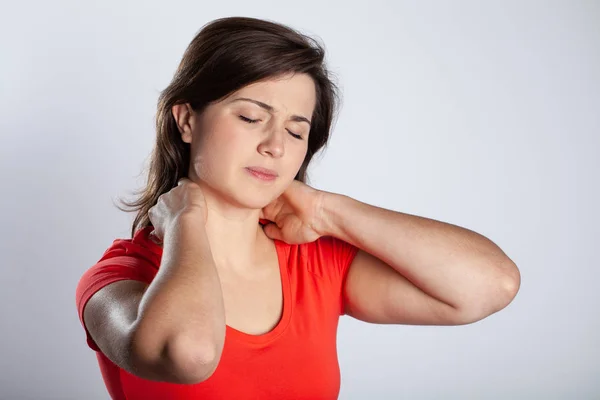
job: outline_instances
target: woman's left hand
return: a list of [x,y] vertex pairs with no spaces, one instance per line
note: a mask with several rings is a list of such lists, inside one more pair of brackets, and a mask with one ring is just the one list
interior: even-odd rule
[[324,235],[321,231],[323,212],[323,204],[324,198],[327,193],[313,188],[295,179],[289,186],[284,193],[261,210],[262,217],[273,222],[264,226],[264,231],[270,239],[275,239],[283,241],[289,244],[298,244],[312,242]]

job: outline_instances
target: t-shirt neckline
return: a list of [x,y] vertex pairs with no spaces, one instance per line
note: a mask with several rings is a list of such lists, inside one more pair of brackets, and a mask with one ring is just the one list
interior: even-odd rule
[[[292,307],[290,273],[288,269],[288,245],[284,242],[273,239],[276,250],[281,282],[283,304],[283,308],[280,320],[273,329],[263,334],[256,335],[247,333],[236,329],[226,324],[226,340],[229,339],[249,344],[259,345],[268,343],[278,338],[283,333],[290,323],[292,311]],[[160,258],[162,255],[162,247],[154,242],[148,237],[149,233],[153,230],[153,226],[147,226],[135,235],[134,241],[138,241],[142,239],[158,257],[156,262],[160,263]],[[260,220],[261,225],[267,222],[265,220]]]

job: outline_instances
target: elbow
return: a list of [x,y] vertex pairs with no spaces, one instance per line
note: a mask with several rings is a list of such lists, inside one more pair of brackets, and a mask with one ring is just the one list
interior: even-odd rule
[[195,384],[203,382],[212,376],[216,369],[220,360],[222,352],[222,346],[211,344],[201,345],[186,337],[177,337],[167,343],[164,350],[164,355],[168,362],[172,366],[177,383],[184,384]]
[[505,273],[503,277],[498,279],[497,300],[495,309],[492,311],[496,312],[501,310],[508,306],[514,299],[519,291],[521,283],[521,277],[519,269],[514,263],[510,262],[508,266],[504,268]]
[[509,295],[509,303],[515,298],[520,288],[521,284],[521,276],[520,271],[514,262],[509,269],[509,276],[506,280],[505,287]]
[[142,378],[155,381],[179,384],[197,384],[210,378],[217,368],[221,355],[223,344],[219,345],[205,341],[201,343],[197,340],[192,339],[186,335],[174,335],[170,338],[161,341],[157,339],[155,335],[141,335],[139,330],[132,341],[131,351],[132,367],[130,372]]
[[520,288],[521,280],[519,269],[515,266],[509,268],[507,274],[495,284],[492,290],[488,290],[485,294],[481,294],[471,302],[470,307],[466,306],[462,308],[458,315],[457,325],[463,325],[470,324],[481,320],[506,308],[515,298]]

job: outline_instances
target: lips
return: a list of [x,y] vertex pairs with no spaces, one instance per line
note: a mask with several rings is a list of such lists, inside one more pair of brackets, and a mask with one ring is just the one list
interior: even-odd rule
[[277,172],[273,170],[260,167],[247,167],[248,170],[257,174],[267,177],[274,178],[278,176]]
[[276,180],[278,175],[276,171],[260,167],[247,167],[246,169],[250,175],[259,180],[265,182],[272,182]]

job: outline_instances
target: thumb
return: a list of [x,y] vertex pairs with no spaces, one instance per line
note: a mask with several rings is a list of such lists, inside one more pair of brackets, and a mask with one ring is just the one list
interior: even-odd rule
[[263,228],[265,233],[269,238],[277,240],[283,241],[282,233],[280,228],[274,223],[267,223]]
[[183,177],[179,179],[177,183],[177,186],[180,186],[185,183],[188,179],[185,177]]

